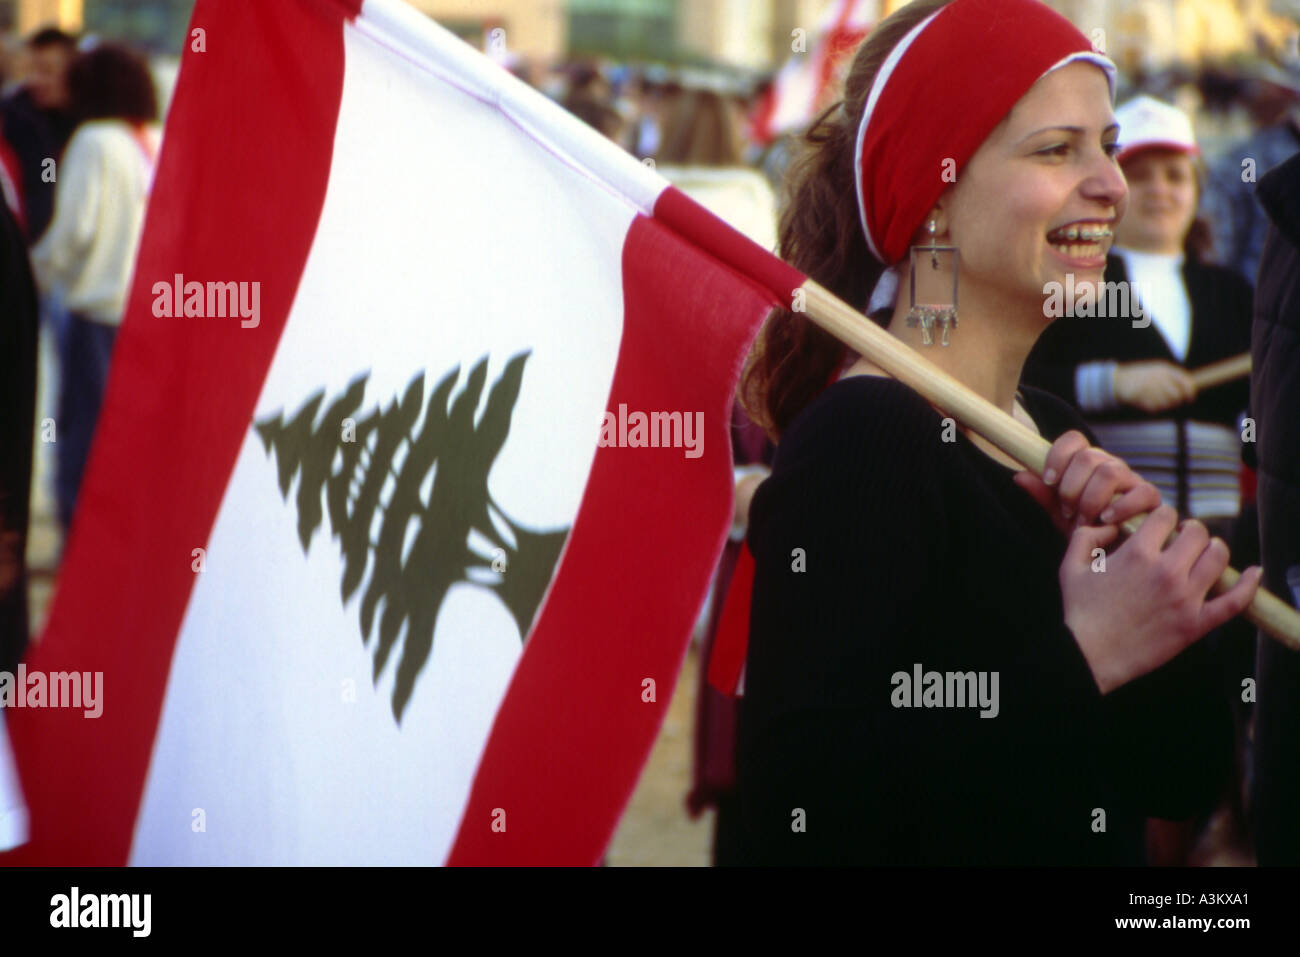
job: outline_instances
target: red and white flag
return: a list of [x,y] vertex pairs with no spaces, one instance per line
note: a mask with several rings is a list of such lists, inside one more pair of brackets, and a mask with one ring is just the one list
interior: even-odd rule
[[874,24],[880,0],[831,0],[816,28],[811,51],[790,57],[774,77],[772,85],[756,109],[752,123],[752,138],[765,146],[782,134],[803,130],[831,101],[842,82],[842,72],[854,52]]
[[730,409],[742,359],[764,316],[805,278],[704,211],[641,164],[420,14],[393,0],[198,1],[170,115],[126,317],[48,628],[25,666],[27,674],[102,674],[102,714],[24,701],[6,712],[30,824],[29,842],[6,856],[10,863],[141,864],[595,863],[604,852],[658,730],[731,517]]

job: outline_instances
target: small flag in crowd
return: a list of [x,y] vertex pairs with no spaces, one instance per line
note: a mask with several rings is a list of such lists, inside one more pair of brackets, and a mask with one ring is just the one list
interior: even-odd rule
[[[831,0],[814,32],[811,50],[796,49],[775,76],[771,86],[754,111],[751,133],[755,141],[765,145],[784,134],[804,129],[834,98],[842,79],[839,74],[872,26],[876,0]],[[806,45],[806,37],[798,46]],[[795,37],[792,46],[801,38]]]
[[396,0],[283,0],[262,4],[198,0],[191,25],[205,40],[186,52],[173,101],[128,308],[47,632],[25,664],[29,672],[102,672],[102,715],[53,707],[9,710],[9,730],[30,821],[28,843],[6,856],[10,863],[129,864],[594,863],[600,859],[656,736],[731,517],[730,407],[743,358],[763,316],[804,278],[715,219],[648,169],[443,29]]

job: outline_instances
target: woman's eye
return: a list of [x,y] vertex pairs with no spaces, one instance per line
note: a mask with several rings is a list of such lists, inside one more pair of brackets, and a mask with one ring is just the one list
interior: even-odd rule
[[[1070,144],[1059,144],[1054,146],[1037,151],[1037,155],[1058,156],[1064,156],[1070,151]],[[1110,158],[1117,156],[1123,146],[1117,142],[1107,144],[1103,144],[1102,148]]]

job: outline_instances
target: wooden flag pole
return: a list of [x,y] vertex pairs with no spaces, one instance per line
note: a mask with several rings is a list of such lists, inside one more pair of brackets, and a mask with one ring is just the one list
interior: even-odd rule
[[1198,391],[1249,375],[1251,370],[1251,356],[1248,352],[1240,355],[1208,364],[1192,372],[1191,376]]
[[[1052,444],[933,364],[871,320],[843,302],[810,278],[795,293],[795,305],[803,292],[803,312],[820,327],[911,388],[1024,465],[1040,478]],[[1243,614],[1258,627],[1292,649],[1300,650],[1300,613],[1261,587]],[[1229,566],[1211,588],[1216,595],[1233,587],[1240,575]],[[1123,522],[1121,534],[1135,532],[1147,515],[1141,514]]]

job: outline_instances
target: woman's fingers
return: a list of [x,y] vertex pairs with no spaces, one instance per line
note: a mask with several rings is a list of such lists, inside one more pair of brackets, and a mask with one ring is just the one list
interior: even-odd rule
[[1053,442],[1046,459],[1043,475],[1043,480],[1047,486],[1057,487],[1075,453],[1089,447],[1086,437],[1078,430],[1070,430],[1060,436]]
[[1140,481],[1136,485],[1124,492],[1117,500],[1103,508],[1098,517],[1101,522],[1119,524],[1136,515],[1153,511],[1160,506],[1162,500],[1158,489],[1148,481]]
[[1062,476],[1057,489],[1063,516],[1068,519],[1073,517],[1078,511],[1081,496],[1097,470],[1105,465],[1111,457],[1099,449],[1085,448],[1073,454]]
[[1076,529],[1071,533],[1065,557],[1066,562],[1072,564],[1090,564],[1093,559],[1093,552],[1096,548],[1108,546],[1117,538],[1119,530],[1116,525],[1105,525],[1103,526],[1083,526]]
[[1086,438],[1075,429],[1058,437],[1048,452],[1042,480],[1028,472],[1017,473],[1015,479],[1051,516],[1062,532],[1068,534],[1072,528],[1098,521],[1115,524],[1160,505],[1159,491],[1135,473],[1120,459],[1102,450],[1089,447]]
[[1127,543],[1149,555],[1158,555],[1162,550],[1164,542],[1177,523],[1178,515],[1176,509],[1167,505],[1161,505],[1154,510],[1131,537]]
[[1138,495],[1128,499],[1122,499],[1123,505],[1111,511],[1102,521],[1117,522],[1159,505],[1159,493],[1120,459],[1102,450],[1089,448],[1077,451],[1072,457],[1058,486],[1062,515],[1068,519],[1077,516],[1076,524],[1090,524],[1112,507],[1111,503],[1115,496],[1144,485],[1149,486]]
[[[1208,529],[1200,522],[1194,519],[1188,519],[1181,523],[1174,539],[1165,550],[1165,555],[1179,578],[1189,577],[1194,564],[1198,561],[1211,545]],[[1227,548],[1223,546],[1224,565],[1226,565]],[[1197,593],[1203,595],[1208,582]],[[1212,558],[1219,554],[1217,548],[1211,554]]]
[[[1175,530],[1178,517],[1176,510],[1166,505],[1160,505],[1151,512],[1138,530],[1122,547],[1132,547],[1165,567],[1161,580],[1167,585],[1159,590],[1171,594],[1181,594],[1201,600],[1196,627],[1196,638],[1242,613],[1253,599],[1263,575],[1257,565],[1243,573],[1235,586],[1223,595],[1205,601],[1207,593],[1228,566],[1230,559],[1229,548],[1222,539],[1211,536],[1205,525],[1193,518],[1182,522],[1167,549],[1164,544]],[[1077,534],[1087,529],[1079,529],[1071,541],[1072,548],[1083,545]],[[1107,540],[1116,526],[1106,523]]]
[[1229,549],[1225,542],[1216,537],[1209,539],[1189,571],[1188,576],[1189,584],[1198,596],[1204,597],[1210,588],[1218,579],[1230,561]]
[[1092,472],[1077,503],[1077,524],[1091,524],[1109,504],[1116,494],[1139,484],[1140,480],[1122,461],[1111,457],[1108,461],[1102,461]]
[[1257,566],[1253,566],[1240,576],[1239,580],[1230,590],[1202,605],[1198,627],[1203,634],[1225,623],[1243,612],[1253,600],[1262,578],[1262,569]]

